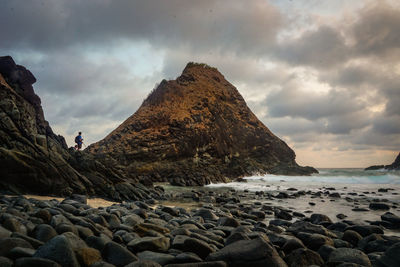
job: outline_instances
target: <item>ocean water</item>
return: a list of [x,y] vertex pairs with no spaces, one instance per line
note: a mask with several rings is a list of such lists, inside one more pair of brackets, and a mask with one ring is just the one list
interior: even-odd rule
[[[299,190],[321,190],[325,188],[335,188],[335,191],[360,192],[368,191],[372,192],[376,191],[380,188],[384,188],[395,189],[389,191],[396,191],[400,190],[400,171],[389,171],[385,170],[365,171],[362,169],[318,169],[319,173],[308,176],[296,176],[274,175],[269,174],[263,175],[257,175],[243,178],[247,181],[246,183],[238,182],[233,182],[225,184],[211,184],[207,186],[211,188],[226,187],[233,188],[238,190],[261,191],[269,191],[286,190],[290,188],[295,188]],[[387,194],[395,197],[396,199],[396,194]]]
[[[362,169],[320,169],[318,174],[310,176],[259,175],[245,177],[246,182],[233,182],[225,184],[212,184],[205,186],[209,190],[219,190],[225,188],[232,188],[237,190],[262,191],[275,195],[280,191],[286,191],[290,194],[296,192],[287,189],[294,189],[315,192],[319,191],[323,193],[321,197],[316,197],[310,194],[296,198],[280,199],[273,199],[269,200],[262,197],[257,197],[251,201],[278,206],[307,214],[312,213],[321,213],[329,216],[334,221],[341,221],[335,216],[340,213],[345,214],[348,220],[362,224],[367,224],[372,221],[381,220],[381,215],[387,211],[379,210],[369,210],[369,203],[378,201],[387,203],[391,207],[389,211],[400,217],[400,172],[379,170],[373,171],[365,171]],[[342,198],[331,198],[327,192],[339,192]],[[384,230],[387,234],[400,236],[400,231],[396,230]],[[388,189],[387,192],[379,192],[380,188]],[[368,211],[357,211],[358,208],[362,208]],[[266,220],[274,219],[272,216]]]

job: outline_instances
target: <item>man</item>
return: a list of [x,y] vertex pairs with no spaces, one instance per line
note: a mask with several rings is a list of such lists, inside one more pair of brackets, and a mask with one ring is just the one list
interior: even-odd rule
[[81,135],[83,133],[79,132],[78,134],[79,135],[75,137],[75,143],[78,145],[75,145],[75,149],[78,150],[80,150],[82,148],[83,140],[83,139]]

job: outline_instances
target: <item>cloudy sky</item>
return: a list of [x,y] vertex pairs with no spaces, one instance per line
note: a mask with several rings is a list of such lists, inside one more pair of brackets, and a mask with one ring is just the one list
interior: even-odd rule
[[400,2],[387,0],[366,1],[356,0],[254,0],[250,1],[206,0],[199,1],[173,0],[158,1],[108,0],[90,1],[0,0],[0,55],[11,55],[15,61],[31,70],[38,80],[34,87],[42,102],[46,117],[55,132],[65,136],[70,146],[78,130],[83,131],[87,144],[100,140],[135,111],[154,86],[164,78],[175,79],[189,61],[203,62],[216,67],[236,86],[257,116],[276,134],[287,142],[296,151],[298,163],[318,167],[363,167],[374,164],[390,164],[400,150]]

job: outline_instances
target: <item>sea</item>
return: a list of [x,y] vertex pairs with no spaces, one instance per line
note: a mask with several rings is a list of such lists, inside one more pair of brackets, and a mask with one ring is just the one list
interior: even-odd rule
[[[245,177],[246,183],[238,182],[211,184],[207,186],[212,188],[227,187],[240,190],[259,191],[267,190],[270,191],[286,190],[290,188],[296,188],[299,190],[320,190],[327,187],[331,188],[333,187],[339,191],[343,190],[353,192],[376,191],[380,188],[386,188],[400,190],[400,171],[377,170],[365,171],[364,169],[356,168],[336,168],[334,169],[318,169],[319,173],[308,176],[297,176],[275,175],[270,174]],[[394,194],[392,198],[397,198]]]
[[[339,169],[318,169],[319,173],[308,176],[297,176],[275,175],[268,174],[245,177],[246,182],[234,182],[223,184],[212,184],[205,186],[210,190],[219,190],[223,188],[227,188],[239,190],[258,191],[262,191],[267,192],[273,195],[281,191],[285,191],[291,193],[302,190],[309,192],[322,192],[322,197],[316,197],[310,194],[297,198],[267,200],[261,199],[253,199],[256,201],[279,206],[306,214],[315,213],[321,213],[329,216],[333,222],[342,221],[336,216],[339,214],[345,214],[347,220],[362,224],[367,224],[381,219],[381,215],[388,211],[369,210],[369,203],[374,202],[385,202],[391,207],[389,211],[400,217],[400,171],[376,170],[366,171],[362,169],[354,168],[345,168]],[[337,192],[342,196],[339,198],[333,198],[329,197],[329,193]],[[388,234],[400,236],[400,231],[387,230]]]

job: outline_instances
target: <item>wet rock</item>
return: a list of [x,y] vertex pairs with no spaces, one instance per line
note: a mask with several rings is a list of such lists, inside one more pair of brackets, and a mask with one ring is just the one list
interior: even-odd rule
[[290,221],[293,218],[291,214],[286,211],[282,210],[279,210],[275,215],[277,218]]
[[375,203],[371,203],[369,204],[369,208],[373,210],[389,210],[390,208],[390,206],[384,203],[376,202]]
[[335,250],[337,249],[333,247],[328,245],[324,245],[322,246],[318,249],[318,253],[325,262],[327,261],[331,253]]
[[321,246],[326,245],[334,246],[334,243],[332,239],[326,236],[320,234],[316,234],[304,233],[301,232],[297,234],[297,236],[304,244],[307,248],[317,251]]
[[381,218],[383,221],[387,221],[391,223],[395,226],[397,227],[395,228],[400,228],[400,217],[395,215],[394,214],[390,212],[387,212],[381,216]]
[[353,246],[350,243],[344,240],[338,239],[333,239],[334,243],[334,247],[337,248],[350,248]]
[[400,242],[399,242],[390,247],[383,255],[378,261],[380,263],[387,267],[395,267],[400,266]]
[[[0,266],[5,267],[12,267],[13,265],[13,261],[6,257],[0,256]],[[27,266],[26,264],[25,266]]]
[[93,263],[90,267],[115,267],[115,265],[102,261],[98,261],[100,262]]
[[225,262],[221,261],[213,261],[211,262],[204,262],[192,263],[174,264],[169,264],[164,267],[227,267],[227,265]]
[[27,235],[27,230],[25,226],[20,222],[16,219],[11,217],[6,219],[5,219],[2,224],[4,228],[5,228],[11,231],[12,232],[16,232]]
[[382,229],[380,227],[372,225],[354,225],[346,228],[345,230],[351,230],[355,231],[364,237],[374,233],[378,234],[382,234],[384,233]]
[[12,232],[5,228],[0,225],[0,239],[1,239],[5,238],[10,237]]
[[137,254],[138,257],[140,261],[147,260],[151,260],[158,263],[163,266],[174,261],[175,257],[169,254],[161,253],[150,251],[144,251]]
[[184,248],[183,246],[184,251],[196,253],[199,257],[203,258],[203,259],[207,257],[210,253],[215,252],[215,249],[213,248],[205,242],[204,241],[193,238],[186,238],[184,242]]
[[75,251],[76,255],[78,260],[82,267],[83,266],[90,266],[94,263],[98,262],[102,260],[101,253],[96,249],[88,247],[83,247]]
[[110,241],[106,239],[101,237],[93,236],[91,236],[86,239],[86,244],[90,247],[94,248],[100,251],[102,251],[107,243]]
[[303,248],[298,248],[285,257],[285,260],[289,267],[307,267],[311,265],[323,266],[324,262],[320,255],[317,253],[311,250]]
[[28,248],[32,249],[33,248],[31,244],[24,240],[19,238],[13,238],[9,237],[11,238],[5,238],[0,240],[0,256],[6,256],[13,248],[18,247],[24,248]]
[[24,257],[16,260],[15,263],[14,267],[61,267],[61,265],[56,262],[52,260],[43,258],[38,258]]
[[288,266],[282,259],[277,252],[274,247],[269,244],[265,239],[259,237],[252,240],[245,240],[236,242],[225,247],[216,252],[210,254],[205,260],[212,261],[222,261],[226,262],[230,266],[263,266],[261,265],[270,266]]
[[103,259],[112,264],[118,267],[120,266],[124,266],[132,262],[137,261],[138,258],[132,253],[127,249],[119,244],[116,243],[111,241],[106,244],[102,252]]
[[328,260],[327,265],[338,265],[344,263],[351,263],[358,264],[362,266],[366,266],[368,267],[372,266],[370,261],[367,255],[361,251],[356,249],[346,248],[338,248],[331,253]]
[[76,201],[82,204],[87,204],[87,196],[85,195],[73,194],[66,199],[68,199]]
[[305,247],[302,241],[297,238],[292,238],[294,239],[290,239],[283,245],[282,249],[285,253],[286,255],[299,248],[305,248]]
[[339,193],[335,192],[330,194],[329,193],[329,197],[336,198],[340,198],[341,197]]
[[[140,260],[133,262],[125,266],[126,267],[161,267],[161,265],[154,261],[150,260]],[[96,266],[92,266],[90,267],[94,267]]]
[[288,228],[289,233],[290,232],[297,233],[301,232],[310,233],[314,233],[324,235],[330,237],[335,237],[337,236],[333,233],[329,231],[324,227],[320,225],[316,225],[309,222],[303,221],[299,221],[294,223]]
[[46,242],[57,236],[57,233],[53,227],[47,224],[40,224],[35,227],[33,235],[34,238],[43,242]]
[[387,250],[393,245],[400,242],[400,237],[392,236],[388,236],[376,234],[372,234],[368,236],[359,241],[358,246],[362,250],[367,253],[376,252],[384,252]]
[[343,240],[348,242],[354,246],[357,246],[358,242],[362,239],[362,236],[358,233],[356,231],[350,230],[348,230],[344,232],[342,239]]
[[38,240],[28,236],[14,232],[11,236],[12,237],[23,239],[28,242],[36,249],[44,244],[44,242]]
[[33,257],[50,259],[58,263],[63,266],[80,266],[76,258],[72,248],[68,241],[68,239],[64,236],[60,235],[53,238],[42,246],[38,248],[36,252]]
[[35,249],[19,247],[16,247],[12,249],[7,253],[7,257],[13,259],[15,259],[23,257],[32,257],[36,251]]
[[331,219],[327,216],[323,214],[312,214],[310,218],[310,222],[314,224],[327,223],[332,223]]
[[164,207],[160,210],[167,213],[171,215],[172,216],[179,216],[179,210],[174,208],[168,207]]
[[349,225],[343,222],[337,222],[335,223],[334,223],[328,226],[327,229],[330,230],[335,231],[344,232],[347,227],[349,227]]
[[190,237],[187,235],[176,235],[173,240],[171,247],[175,249],[178,249],[183,250],[184,248],[184,241]]
[[134,252],[139,252],[147,250],[158,252],[163,252],[167,251],[170,245],[170,239],[165,237],[159,236],[155,237],[145,237],[134,239],[128,243],[128,249]]
[[197,254],[189,252],[183,252],[185,253],[181,253],[176,256],[174,262],[177,263],[189,263],[202,262],[202,260]]
[[87,246],[87,244],[81,239],[78,236],[71,232],[66,232],[62,234],[62,235],[66,237],[69,243],[72,248],[72,249],[77,250],[88,247]]
[[203,218],[205,220],[218,220],[218,216],[216,216],[214,212],[208,209],[202,208],[195,212],[193,216],[199,216]]
[[274,198],[283,199],[289,198],[289,195],[287,193],[283,192],[279,192],[278,195],[274,196],[276,197]]
[[225,242],[225,246],[241,240],[250,240],[250,239],[246,234],[238,232],[231,234],[226,240]]
[[77,228],[73,225],[64,223],[60,223],[62,224],[57,225],[55,229],[58,234],[61,234],[67,232],[71,232],[77,235],[79,235]]
[[240,225],[239,221],[234,218],[230,217],[220,217],[217,222],[217,225],[226,226],[236,227]]

